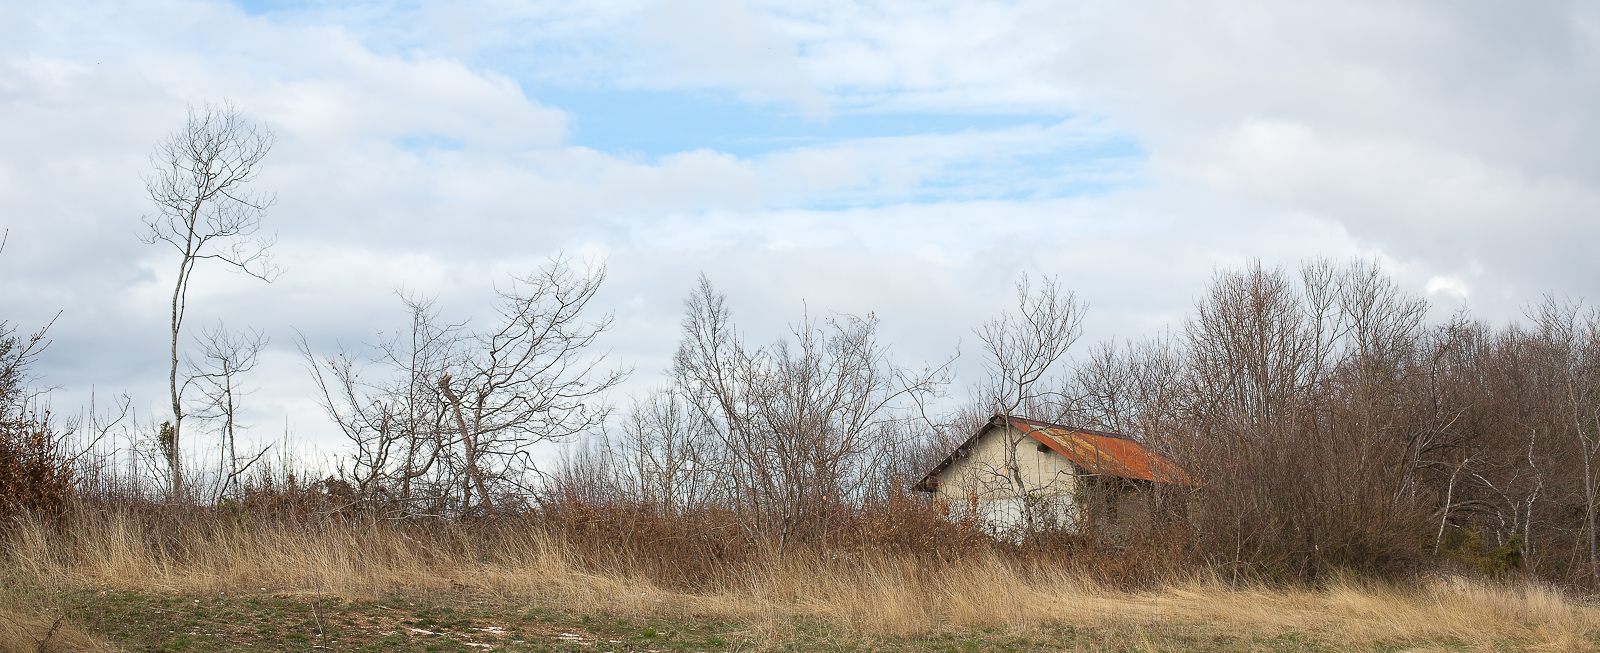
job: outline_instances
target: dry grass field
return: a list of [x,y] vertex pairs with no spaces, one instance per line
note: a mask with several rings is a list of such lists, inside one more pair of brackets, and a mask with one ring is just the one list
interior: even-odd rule
[[585,552],[537,529],[496,528],[491,536],[444,528],[426,531],[379,521],[200,520],[158,527],[129,513],[100,512],[74,518],[68,525],[18,521],[4,550],[0,648],[9,651],[148,650],[337,650],[722,651],[747,650],[1033,651],[1210,651],[1591,650],[1600,642],[1600,611],[1580,605],[1558,589],[1526,581],[1494,582],[1439,575],[1399,584],[1336,578],[1319,588],[1248,587],[1195,573],[1136,590],[1111,587],[1065,565],[1023,562],[984,550],[941,561],[891,553],[758,555],[695,587],[668,587],[651,579],[652,562],[622,551]]

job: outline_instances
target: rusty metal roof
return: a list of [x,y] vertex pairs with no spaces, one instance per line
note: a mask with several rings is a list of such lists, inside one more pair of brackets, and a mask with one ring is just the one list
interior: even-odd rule
[[1145,445],[1122,434],[1076,428],[1034,420],[996,415],[977,433],[959,447],[913,487],[917,490],[932,491],[937,488],[937,477],[977,441],[990,430],[1008,424],[1066,457],[1088,473],[1171,484],[1196,485],[1195,481],[1173,461],[1151,450]]
[[1093,474],[1174,484],[1195,485],[1188,474],[1169,459],[1153,451],[1146,446],[1124,435],[1069,427],[1013,417],[1010,421],[1012,426],[1030,435]]

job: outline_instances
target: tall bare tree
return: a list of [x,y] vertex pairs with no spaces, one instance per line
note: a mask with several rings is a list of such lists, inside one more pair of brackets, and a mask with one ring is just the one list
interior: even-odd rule
[[[1016,283],[1016,312],[1005,311],[976,330],[986,356],[985,365],[988,377],[978,390],[977,403],[987,408],[985,417],[1000,415],[1057,421],[1074,410],[1078,399],[1070,395],[1065,381],[1051,376],[1080,335],[1084,310],[1071,291],[1063,289],[1058,280],[1047,276],[1036,290],[1025,275]],[[1018,497],[1031,497],[1044,488],[1029,483],[1018,452],[1032,441],[1032,434],[1023,430],[1003,429],[1003,453],[999,469],[974,468],[973,482]],[[1029,533],[1038,532],[1057,522],[1061,506],[1030,503],[1020,516],[1023,529]]]
[[[1174,415],[1178,460],[1205,481],[1195,504],[1203,541],[1218,562],[1261,573],[1311,579],[1331,567],[1383,568],[1402,565],[1419,554],[1427,517],[1421,492],[1414,491],[1418,468],[1411,443],[1434,424],[1425,416],[1420,353],[1426,304],[1401,292],[1373,264],[1358,261],[1344,267],[1317,260],[1303,267],[1298,280],[1283,269],[1266,269],[1256,262],[1241,270],[1219,272],[1185,328],[1182,394]],[[1460,458],[1430,458],[1427,469],[1460,468]]]
[[197,112],[191,105],[186,126],[158,143],[150,158],[154,173],[145,178],[148,195],[159,211],[142,219],[147,229],[142,238],[148,244],[166,243],[178,253],[177,273],[171,300],[169,388],[172,420],[163,430],[160,446],[169,468],[173,498],[181,497],[184,490],[181,450],[182,423],[186,414],[179,377],[179,341],[187,306],[186,299],[192,276],[201,262],[211,260],[233,270],[268,281],[279,273],[268,257],[273,238],[252,239],[267,208],[275,202],[275,194],[255,192],[247,186],[260,173],[259,166],[275,141],[271,130],[248,121],[232,103],[218,105],[206,104]]

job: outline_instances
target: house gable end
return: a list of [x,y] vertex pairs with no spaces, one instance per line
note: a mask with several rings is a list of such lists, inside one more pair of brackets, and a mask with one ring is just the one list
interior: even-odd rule
[[1064,457],[1083,473],[1179,485],[1196,485],[1190,476],[1173,462],[1132,439],[1120,434],[1074,428],[1033,420],[996,415],[912,487],[915,491],[938,492],[947,471],[959,461],[967,457],[995,429],[1005,427],[1014,428]]

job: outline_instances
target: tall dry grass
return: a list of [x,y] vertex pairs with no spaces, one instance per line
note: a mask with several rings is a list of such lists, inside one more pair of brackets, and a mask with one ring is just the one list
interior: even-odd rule
[[1271,635],[1289,632],[1317,632],[1361,647],[1410,642],[1455,640],[1468,643],[1523,641],[1535,647],[1559,650],[1587,650],[1600,620],[1597,610],[1574,605],[1561,590],[1536,582],[1491,582],[1443,575],[1408,584],[1364,581],[1355,577],[1341,577],[1320,588],[1234,586],[1209,573],[1175,580],[1135,592],[1111,588],[1066,565],[1018,564],[989,553],[930,570],[902,557],[882,556],[841,564],[809,559],[774,562],[764,574],[699,601],[725,614],[776,621],[796,617],[818,618],[857,632],[914,636],[945,628],[994,628],[1020,632],[1046,625],[1122,629],[1174,628],[1208,633]]
[[1365,647],[1447,640],[1482,646],[1511,641],[1542,649],[1581,650],[1596,636],[1597,611],[1572,604],[1560,590],[1533,582],[1499,583],[1444,576],[1404,584],[1367,582],[1353,577],[1334,579],[1318,589],[1232,586],[1213,576],[1198,573],[1137,590],[1117,589],[1064,562],[1007,555],[990,549],[942,559],[878,552],[801,552],[752,554],[695,590],[668,587],[646,571],[652,567],[625,549],[583,551],[547,529],[509,522],[464,528],[361,519],[279,520],[177,519],[158,524],[129,511],[82,511],[67,522],[26,519],[13,522],[3,565],[37,584],[159,589],[201,592],[317,592],[357,599],[465,590],[543,605],[672,618],[705,615],[741,621],[776,632],[799,620],[820,620],[849,633],[914,637],[947,629],[996,628],[1013,633],[1058,626],[1270,635],[1299,630]]

